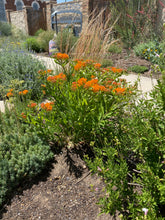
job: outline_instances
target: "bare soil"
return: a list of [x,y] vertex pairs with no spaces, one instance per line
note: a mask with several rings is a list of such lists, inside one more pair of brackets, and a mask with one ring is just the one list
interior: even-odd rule
[[29,219],[58,220],[106,220],[114,219],[112,216],[104,214],[100,216],[98,216],[100,209],[98,205],[96,205],[99,197],[103,195],[103,191],[104,185],[102,180],[96,175],[91,175],[91,174],[82,158],[84,153],[82,155],[83,149],[74,149],[70,150],[66,149],[60,152],[55,153],[54,161],[38,176],[32,180],[23,182],[14,190],[12,194],[8,199],[8,203],[1,209],[0,218],[4,220],[25,220]]
[[[0,219],[7,220],[25,220],[29,219],[57,220],[105,220],[118,219],[117,217],[104,214],[99,216],[100,210],[99,206],[96,204],[98,200],[105,192],[103,192],[104,184],[97,175],[91,175],[83,159],[84,149],[75,150],[68,150],[64,150],[59,152],[55,152],[54,161],[37,177],[29,181],[22,182],[17,188],[13,190],[12,194],[8,197],[7,202],[0,210]],[[140,59],[132,53],[128,55],[126,51],[124,51],[120,54],[109,54],[109,58],[113,61],[114,66],[126,69],[131,66],[136,65],[142,65],[150,67],[151,65],[148,61]],[[150,71],[143,74],[145,76],[150,76]],[[40,55],[48,56],[48,54],[42,54]],[[157,78],[156,73],[154,78]]]

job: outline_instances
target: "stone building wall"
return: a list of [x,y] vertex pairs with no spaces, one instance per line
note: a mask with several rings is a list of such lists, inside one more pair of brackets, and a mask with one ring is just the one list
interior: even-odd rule
[[16,27],[21,30],[25,33],[30,35],[34,35],[34,34],[37,30],[41,28],[46,30],[46,20],[45,11],[46,10],[42,9],[36,11],[35,12],[31,6],[27,6],[23,8],[23,10],[16,11],[6,10],[7,18],[10,23]]
[[51,1],[46,3],[46,10],[47,24],[47,28],[50,29],[51,29],[51,13],[52,15],[53,11],[64,10],[62,9],[69,10],[78,10],[81,12],[82,12],[83,17],[82,19],[83,23],[83,27],[85,27],[86,23],[87,22],[88,22],[90,16],[89,16],[94,9],[96,8],[99,10],[95,10],[96,15],[101,9],[105,9],[106,7],[105,13],[105,17],[107,16],[109,12],[108,9],[109,4],[109,0],[78,0],[73,2],[69,2],[58,4],[57,4],[56,0],[51,0]]
[[43,9],[39,9],[41,10],[34,11],[32,7],[26,7],[26,11],[25,13],[27,17],[28,34],[30,35],[34,35],[36,31],[40,29],[41,27],[44,30],[46,30],[46,17],[45,10]]
[[26,33],[27,29],[27,27],[25,15],[24,11],[23,10],[21,11],[12,11],[10,14],[10,20],[13,25],[17,27],[21,30],[22,30],[23,33]]
[[[5,5],[5,9],[7,10],[11,10],[16,11],[16,9],[15,0],[4,0],[6,1]],[[22,0],[22,1],[25,7],[26,6],[31,6],[32,2],[34,2],[34,0]],[[40,9],[45,8],[46,3],[43,1],[39,0],[35,1],[39,4],[40,8]]]

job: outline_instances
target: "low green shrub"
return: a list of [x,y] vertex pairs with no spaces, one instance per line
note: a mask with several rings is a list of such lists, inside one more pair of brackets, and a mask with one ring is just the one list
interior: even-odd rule
[[140,57],[145,59],[149,61],[154,64],[159,64],[160,60],[159,58],[161,53],[163,52],[161,44],[157,41],[151,41],[149,42],[140,44],[134,47],[134,52],[136,56],[140,56]]
[[127,69],[129,71],[137,73],[143,73],[149,70],[149,68],[145,66],[144,66],[134,65],[136,66],[132,66]]
[[42,50],[48,52],[49,50],[49,41],[53,39],[54,37],[54,33],[56,33],[52,30],[46,30],[48,31],[44,31],[40,32],[37,38],[37,42],[39,43],[41,49],[44,49]]
[[30,37],[26,39],[25,44],[25,49],[26,47],[29,51],[33,51],[38,53],[43,51],[45,49],[41,48],[41,46],[38,41],[37,38],[33,37]]
[[111,53],[117,54],[121,54],[122,50],[122,47],[118,44],[113,44],[108,48],[108,52]]
[[74,36],[72,32],[69,31],[69,29],[64,29],[60,31],[57,35],[55,39],[55,41],[60,52],[65,53],[69,53],[72,48],[73,48],[76,43],[78,38]]
[[6,22],[1,22],[0,20],[0,36],[10,36],[12,33],[11,29],[11,25],[10,25]]
[[[105,191],[105,195],[101,198],[99,203],[103,213],[110,213],[114,216],[119,211],[121,219],[146,219],[150,220],[155,219],[164,219],[162,211],[165,204],[165,165],[165,141],[164,137],[165,131],[165,122],[164,118],[165,112],[165,87],[164,81],[159,81],[158,85],[150,95],[153,99],[147,100],[143,99],[138,101],[132,102],[126,108],[122,116],[116,114],[116,117],[111,118],[107,124],[102,124],[102,133],[98,135],[98,140],[95,144],[94,149],[95,158],[91,159],[87,157],[86,161],[91,170],[101,176],[106,184]],[[105,140],[101,144],[99,140]]]
[[14,187],[16,187],[23,179],[27,178],[31,178],[40,173],[45,167],[48,162],[53,158],[53,154],[50,149],[50,147],[43,142],[36,134],[34,127],[21,123],[18,118],[15,114],[8,111],[4,114],[0,112],[0,207],[4,201],[5,201],[6,197]]
[[101,63],[101,65],[103,68],[110,67],[113,65],[113,61],[110,59],[103,59]]
[[11,89],[16,89],[14,90],[20,91],[26,89],[30,90],[29,91],[29,98],[34,99],[38,99],[41,95],[40,84],[41,86],[41,81],[38,77],[38,71],[41,69],[45,69],[45,68],[38,59],[24,51],[19,48],[19,45],[15,44],[10,44],[12,45],[6,45],[7,48],[0,51],[0,88],[1,86],[0,94],[1,98],[5,97],[7,92]]
[[41,28],[35,32],[34,36],[39,36],[39,34],[40,34],[45,31]]

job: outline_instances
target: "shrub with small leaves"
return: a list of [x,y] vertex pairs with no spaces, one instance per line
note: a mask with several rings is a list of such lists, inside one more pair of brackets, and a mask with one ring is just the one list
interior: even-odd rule
[[5,114],[1,113],[0,116],[0,207],[4,201],[7,195],[9,194],[13,187],[17,186],[23,179],[33,177],[41,172],[45,167],[48,162],[53,158],[53,154],[50,149],[49,145],[47,145],[36,135],[35,128],[19,121],[18,117],[13,113],[12,113],[7,110]]
[[135,65],[136,66],[132,66],[127,69],[129,71],[137,73],[143,73],[149,70],[149,68],[145,66]]
[[10,36],[12,33],[10,24],[6,22],[1,22],[0,20],[0,36]]
[[24,42],[25,48],[26,48],[31,51],[37,52],[38,53],[42,51],[43,51],[43,47],[42,49],[38,41],[37,42],[37,38],[33,37],[30,37],[26,39],[25,44]]
[[[6,45],[6,48],[3,48],[0,52],[0,85],[5,86],[6,92],[11,89],[21,90],[28,89],[32,99],[36,99],[40,97],[41,93],[40,89],[41,81],[38,77],[38,71],[41,69],[45,69],[44,65],[42,65],[40,61],[31,55],[26,51],[20,49],[17,44],[9,44],[11,45]],[[4,91],[0,91],[1,98],[5,96],[6,94],[1,92],[3,92]],[[17,81],[17,85],[13,85],[16,81]],[[18,82],[19,81],[23,82],[20,85]],[[16,88],[12,87],[16,86]]]

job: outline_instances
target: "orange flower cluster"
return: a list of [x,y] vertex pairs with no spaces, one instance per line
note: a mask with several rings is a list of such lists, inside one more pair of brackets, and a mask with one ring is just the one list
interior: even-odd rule
[[92,85],[92,91],[95,92],[104,91],[104,92],[108,91],[105,87],[105,86],[97,84],[93,84],[95,85]]
[[6,95],[7,97],[11,97],[14,96],[13,91],[13,89],[10,89],[8,93]]
[[79,60],[78,62],[77,60],[77,63],[74,67],[75,70],[77,71],[86,66],[86,62],[84,61]]
[[28,90],[22,90],[24,91],[20,91],[19,94],[20,95],[26,95],[28,92]]
[[98,83],[98,79],[93,79],[91,80],[86,82],[84,86],[84,88],[89,88]]
[[52,73],[54,71],[50,69],[47,70],[39,70],[38,73],[42,76],[44,76]]
[[110,70],[115,73],[120,73],[124,71],[123,69],[114,67],[110,67]]
[[93,92],[103,91],[107,91],[108,90],[104,87],[106,86],[100,85],[98,83],[98,79],[93,79],[89,81],[88,82],[86,78],[80,78],[77,82],[73,82],[72,85],[72,90],[76,90],[78,87],[82,86],[87,89],[90,89],[91,88]]
[[87,79],[82,77],[83,78],[80,78],[77,82],[79,86],[80,86],[84,85],[87,81]]
[[66,75],[62,73],[59,74],[54,76],[49,76],[47,77],[47,81],[54,83],[56,83],[56,81],[61,80],[66,80]]
[[[119,94],[123,94],[126,90],[126,88],[125,87],[121,87],[121,85],[122,84],[113,80],[115,79],[109,79],[105,81],[105,87],[111,90],[113,89],[113,92]],[[123,82],[125,86],[125,83],[126,81],[122,79],[122,80],[119,81],[122,82]],[[120,87],[118,87],[119,85]]]
[[118,87],[114,89],[113,92],[117,93],[118,94],[124,94],[126,92],[126,88],[124,88]]
[[23,111],[21,114],[22,119],[23,118],[26,119],[27,117]]
[[95,63],[94,66],[94,68],[99,69],[100,69],[101,65],[100,63]]
[[51,111],[52,109],[53,104],[54,106],[54,102],[48,102],[46,103],[41,103],[41,108],[47,111]]
[[37,105],[37,103],[32,103],[28,105],[28,107],[33,108],[35,108]]
[[65,60],[69,59],[69,55],[65,53],[58,53],[54,55],[53,54],[53,58],[56,58],[60,60]]

